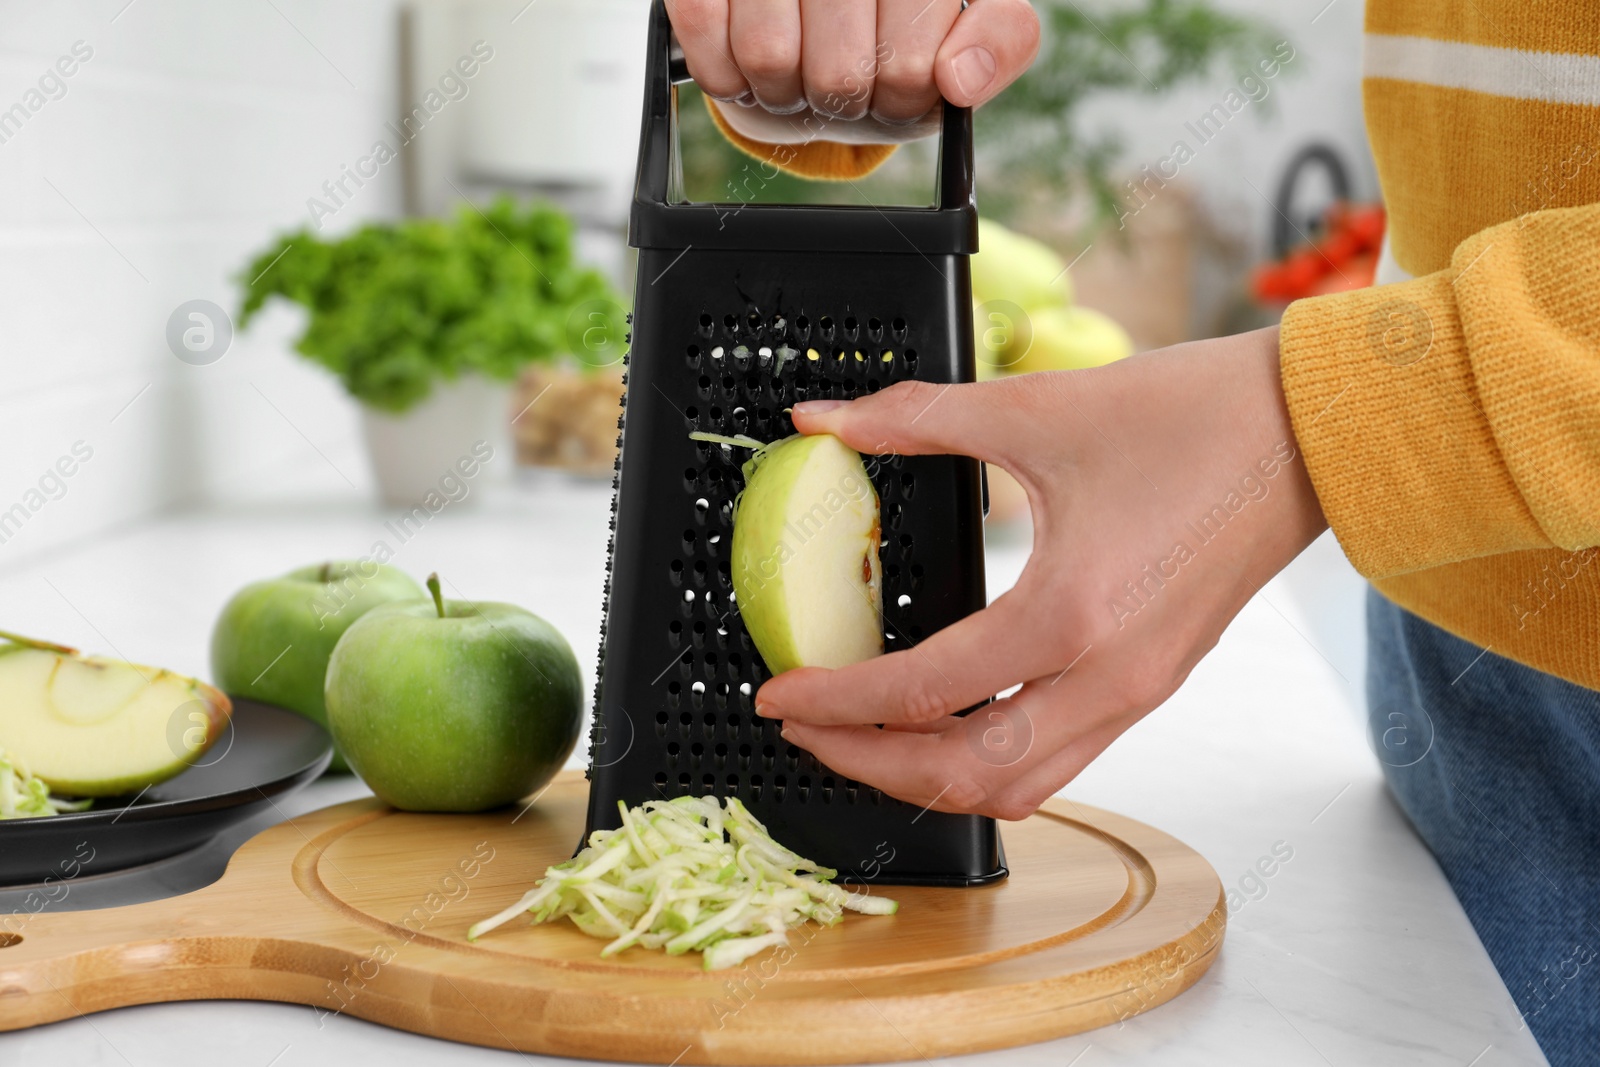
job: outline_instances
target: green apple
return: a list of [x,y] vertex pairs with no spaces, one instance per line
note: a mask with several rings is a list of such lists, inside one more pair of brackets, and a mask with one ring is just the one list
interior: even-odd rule
[[1036,308],[1069,306],[1073,299],[1073,290],[1065,261],[1053,249],[1041,242],[1017,233],[989,219],[979,219],[979,251],[970,258],[972,293],[977,302],[1008,301],[1030,311]]
[[583,717],[582,677],[576,660],[564,637],[544,620],[519,607],[502,603],[443,600],[436,574],[427,580],[432,599],[393,603],[373,609],[351,626],[335,646],[326,677],[326,704],[332,734],[351,765],[378,797],[395,807],[415,811],[466,812],[486,810],[518,800],[540,789],[559,771],[576,744]]
[[1032,314],[1032,336],[1030,346],[1007,369],[1012,373],[1089,368],[1108,364],[1132,354],[1132,340],[1117,323],[1101,313],[1083,307],[1041,309]]
[[223,731],[233,708],[227,696],[205,683],[168,671],[100,657],[84,656],[67,647],[0,633],[0,702],[0,748],[58,794],[82,797],[111,796],[135,792],[179,774],[194,762]]
[[[404,572],[369,560],[330,562],[305,566],[280,577],[251,583],[233,596],[217,620],[211,638],[211,670],[217,685],[229,693],[290,709],[327,727],[323,688],[330,655],[341,636],[357,619],[379,604],[423,598],[423,589]],[[350,769],[337,750],[330,769],[344,771]]]
[[859,454],[833,435],[791,436],[760,449],[744,466],[746,483],[735,514],[731,553],[731,575],[739,613],[768,668],[775,674],[801,666],[838,668],[882,654],[879,500]]

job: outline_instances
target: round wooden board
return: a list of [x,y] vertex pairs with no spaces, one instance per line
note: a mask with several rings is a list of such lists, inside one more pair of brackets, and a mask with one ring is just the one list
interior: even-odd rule
[[1227,921],[1220,882],[1205,860],[1182,843],[1139,822],[1060,799],[1002,832],[1012,877],[991,886],[963,889],[872,886],[902,902],[894,917],[848,915],[837,927],[797,929],[790,945],[725,972],[703,972],[698,958],[633,949],[603,961],[598,942],[565,923],[537,927],[514,920],[471,945],[463,936],[469,924],[510,904],[552,864],[568,857],[583,828],[587,784],[568,773],[527,810],[463,816],[405,814],[367,800],[341,805],[268,829],[241,849],[219,883],[183,897],[97,912],[19,916],[0,928],[0,1029],[14,1029],[124,1005],[188,999],[240,998],[296,1002],[446,1039],[553,1055],[677,1064],[820,1064],[917,1059],[1007,1047],[1055,1038],[1118,1021],[1168,1000],[1193,984],[1214,960]]

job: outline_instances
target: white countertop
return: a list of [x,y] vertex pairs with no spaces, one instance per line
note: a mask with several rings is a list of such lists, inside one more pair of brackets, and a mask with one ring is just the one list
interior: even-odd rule
[[[1362,725],[1355,583],[1325,539],[1254,600],[1176,696],[1136,727],[1064,791],[1067,796],[1142,819],[1183,839],[1209,859],[1227,887],[1251,890],[1231,916],[1222,957],[1191,991],[1116,1028],[951,1062],[1092,1067],[1100,1064],[1171,1065],[1391,1064],[1491,1067],[1545,1062],[1441,874],[1386,793]],[[465,596],[517,602],[546,617],[568,636],[592,682],[598,633],[608,490],[551,477],[532,490],[485,492],[475,507],[451,506],[402,546],[384,526],[384,512],[336,504],[183,515],[0,570],[0,600],[7,627],[204,676],[210,622],[227,595],[248,581],[319,558],[366,555],[380,539],[396,549],[394,563],[420,578],[436,568]],[[310,1008],[253,1002],[202,1002],[129,1008],[0,1036],[0,1064],[279,1067],[370,1061],[394,1067],[552,1062],[539,1057],[439,1042],[341,1016],[320,1019]],[[191,855],[124,878],[87,879],[72,890],[65,907],[105,906],[192,888],[215,877],[231,850],[276,814]],[[291,816],[365,793],[351,778],[318,781],[280,806]],[[1013,532],[989,549],[991,594],[1012,583],[1026,557],[1026,535]],[[1294,854],[1270,879],[1251,882],[1253,866],[1279,843]]]

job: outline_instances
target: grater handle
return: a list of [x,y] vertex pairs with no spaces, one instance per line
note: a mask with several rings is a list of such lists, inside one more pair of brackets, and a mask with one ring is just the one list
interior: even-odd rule
[[[674,36],[664,0],[653,0],[644,89],[645,102],[639,148],[632,241],[639,248],[659,243],[648,236],[653,232],[673,235],[663,243],[680,247],[693,221],[686,217],[668,223],[667,213],[685,216],[718,212],[722,205],[684,203],[681,194],[681,173],[675,117],[675,86],[691,80],[682,50]],[[972,111],[944,102],[942,114],[936,204],[926,208],[898,206],[868,209],[902,224],[898,251],[905,251],[906,239],[923,254],[970,253],[977,250]],[[744,208],[770,213],[807,212],[811,205],[740,205]]]

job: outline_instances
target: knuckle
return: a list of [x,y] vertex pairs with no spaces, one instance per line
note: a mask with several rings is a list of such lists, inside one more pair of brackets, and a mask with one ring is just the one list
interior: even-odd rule
[[1126,669],[1121,685],[1124,703],[1141,711],[1146,711],[1155,707],[1165,700],[1175,689],[1172,673],[1160,661],[1140,659]]
[[797,72],[800,62],[800,39],[783,32],[762,28],[744,31],[736,35],[731,42],[737,64],[747,75],[762,78],[771,78]]
[[937,687],[941,683],[933,683],[924,678],[915,678],[910,680],[902,700],[902,708],[905,720],[913,722],[932,722],[945,717],[950,714],[944,695]]
[[932,56],[913,56],[905,54],[897,54],[879,68],[875,81],[875,92],[901,100],[929,98],[936,93],[933,74],[934,64]]
[[942,806],[962,812],[977,813],[983,808],[989,796],[989,790],[985,785],[975,779],[967,778],[952,781],[945,790],[942,797]]
[[667,0],[667,6],[670,18],[674,24],[687,28],[706,28],[713,22],[719,10],[719,3],[715,0]]
[[852,114],[863,111],[872,88],[872,80],[847,67],[826,69],[818,72],[808,73],[805,80],[808,101],[814,109],[824,114]]

